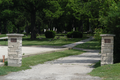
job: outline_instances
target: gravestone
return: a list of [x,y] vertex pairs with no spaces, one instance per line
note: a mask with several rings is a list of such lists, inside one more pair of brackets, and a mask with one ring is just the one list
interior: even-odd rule
[[46,32],[46,29],[44,29],[44,32]]
[[100,36],[102,37],[101,44],[101,66],[108,64],[113,64],[113,59],[114,45],[114,36],[116,35],[112,34],[101,34]]
[[55,31],[55,27],[53,27],[53,31]]
[[22,65],[22,36],[25,36],[22,34],[7,34],[8,38],[8,66],[19,67]]
[[75,27],[74,26],[73,31],[75,31]]

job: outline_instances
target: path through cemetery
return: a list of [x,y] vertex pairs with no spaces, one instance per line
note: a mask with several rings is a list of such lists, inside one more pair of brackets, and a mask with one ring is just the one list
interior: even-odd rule
[[88,52],[86,52],[80,55],[69,56],[67,57],[57,59],[57,60],[45,62],[44,64],[39,64],[35,66],[31,66],[32,69],[24,70],[22,71],[9,73],[9,74],[4,76],[0,76],[0,80],[101,80],[101,78],[97,77],[93,77],[87,74],[90,72],[94,69],[92,66],[92,65],[100,60],[100,55],[98,50],[88,50]]

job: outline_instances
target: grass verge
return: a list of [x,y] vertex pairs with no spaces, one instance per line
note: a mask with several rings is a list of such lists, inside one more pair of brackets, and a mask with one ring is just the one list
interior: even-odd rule
[[96,68],[101,66],[100,62],[102,62],[100,61],[96,63],[95,64],[93,67]]
[[97,50],[101,49],[101,43],[100,45],[99,41],[95,40],[91,40],[93,41],[89,41],[85,43],[77,45],[76,47],[78,48],[89,49],[99,49]]
[[20,67],[12,67],[6,66],[0,67],[0,75],[5,75],[11,72],[14,72],[22,70],[31,69],[30,65],[31,66],[35,66],[34,65],[45,63],[43,62],[54,60],[59,58],[73,55],[77,55],[82,53],[85,51],[81,51],[72,49],[71,50],[67,50],[58,52],[49,53],[43,54],[32,56],[25,58],[22,59],[22,66]]
[[[88,73],[93,76],[98,76],[102,78],[104,79],[102,80],[120,80],[120,63],[116,63],[118,64],[111,64],[99,67],[95,68],[92,72]],[[98,62],[97,64],[99,64]]]

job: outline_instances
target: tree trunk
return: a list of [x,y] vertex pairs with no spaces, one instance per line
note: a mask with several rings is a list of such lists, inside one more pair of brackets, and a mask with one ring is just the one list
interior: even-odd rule
[[6,34],[7,32],[7,21],[6,19],[3,23],[4,27],[3,29],[3,33]]
[[36,28],[35,24],[36,16],[36,11],[34,9],[31,13],[31,39],[34,40],[36,39]]
[[73,19],[72,26],[72,30],[73,32],[74,25],[74,21]]
[[39,23],[38,26],[38,33],[41,34],[41,29],[40,31],[41,23]]

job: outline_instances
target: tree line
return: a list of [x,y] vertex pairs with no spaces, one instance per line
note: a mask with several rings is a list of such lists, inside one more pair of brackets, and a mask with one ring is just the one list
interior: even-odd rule
[[87,31],[94,31],[95,28],[102,28],[106,33],[110,32],[108,33],[116,32],[115,29],[118,30],[117,28],[119,28],[119,8],[120,4],[119,0],[0,0],[0,33],[16,33],[14,32],[20,33],[26,30],[27,34],[31,32],[31,39],[36,39],[36,35],[37,33],[41,33],[43,30],[44,29],[48,29],[48,28],[52,29],[53,27],[57,28],[58,32],[61,32],[65,30],[67,31],[71,31],[75,26],[75,29],[82,32]]
[[[84,0],[18,0],[0,0],[0,33],[16,33],[14,32],[20,33],[26,30],[26,33],[30,33],[31,31],[31,39],[36,39],[36,34],[42,32],[44,28],[46,29],[50,28],[51,30],[53,27],[57,28],[58,32],[66,31],[70,31],[75,27],[76,30],[81,31],[88,31],[89,29],[89,21],[90,23],[88,12],[89,14],[89,11],[88,9],[86,12],[87,7],[86,5],[87,3],[89,8],[92,4],[88,4],[89,2],[88,0],[88,2]],[[90,13],[90,14],[94,14],[92,13]]]

